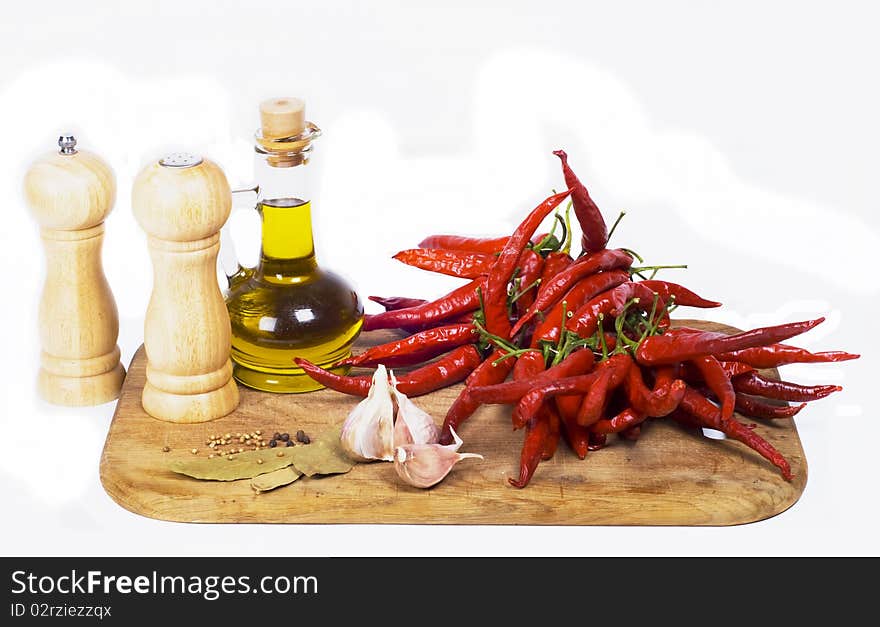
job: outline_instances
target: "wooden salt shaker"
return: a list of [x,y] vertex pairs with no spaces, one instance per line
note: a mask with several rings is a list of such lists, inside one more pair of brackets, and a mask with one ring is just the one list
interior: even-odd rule
[[105,219],[114,204],[116,188],[114,174],[108,165],[95,154],[77,149],[74,136],[64,136],[59,139],[60,151],[40,157],[25,174],[24,187],[26,202],[40,226],[47,262],[47,274],[39,309],[39,324],[42,349],[38,385],[39,394],[50,403],[67,406],[98,405],[117,398],[125,376],[118,345],[118,311],[102,266],[101,255]]
[[232,377],[230,319],[217,281],[216,263],[219,247],[219,232],[231,212],[231,191],[224,173],[214,162],[186,153],[174,153],[143,169],[134,182],[132,201],[135,218],[146,232],[154,271],[153,289],[145,320],[144,342],[148,361],[142,403],[146,412],[157,419],[179,423],[205,422],[227,415],[237,407],[239,400],[238,388]]

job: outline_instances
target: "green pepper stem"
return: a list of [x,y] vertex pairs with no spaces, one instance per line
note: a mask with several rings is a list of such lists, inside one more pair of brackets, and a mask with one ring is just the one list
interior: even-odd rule
[[622,219],[626,215],[626,211],[622,210],[617,217],[608,233],[606,241],[606,245],[611,238]]

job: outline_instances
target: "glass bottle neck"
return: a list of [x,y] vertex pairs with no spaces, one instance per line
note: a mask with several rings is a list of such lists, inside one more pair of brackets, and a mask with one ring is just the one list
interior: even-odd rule
[[262,219],[262,243],[259,270],[265,279],[274,282],[293,283],[316,268],[313,238],[310,201],[296,198],[260,200],[259,209]]

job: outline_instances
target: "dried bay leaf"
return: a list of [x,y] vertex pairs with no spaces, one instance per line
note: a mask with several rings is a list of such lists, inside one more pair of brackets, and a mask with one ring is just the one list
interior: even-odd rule
[[255,477],[251,480],[251,488],[260,493],[272,490],[292,483],[303,475],[294,466],[289,466],[272,472],[259,475]]
[[296,469],[309,477],[316,475],[340,474],[349,472],[356,463],[348,457],[342,448],[340,442],[341,424],[335,428],[326,431],[313,440],[311,444],[289,448],[293,457],[293,464]]
[[210,458],[195,458],[187,460],[177,460],[170,463],[168,467],[172,472],[189,476],[198,479],[220,481],[233,481],[243,479],[250,479],[262,474],[270,473],[289,466],[293,464],[292,447],[278,451],[274,449],[267,449],[238,453],[231,456]]

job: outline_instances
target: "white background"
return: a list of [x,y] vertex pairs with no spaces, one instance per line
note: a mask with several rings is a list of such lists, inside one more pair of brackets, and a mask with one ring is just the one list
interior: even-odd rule
[[[0,313],[1,554],[328,555],[493,554],[878,554],[876,468],[878,429],[876,406],[878,280],[874,256],[880,245],[876,174],[880,167],[877,12],[868,2],[603,3],[481,2],[173,2],[98,4],[78,2],[11,3],[0,22],[0,196],[4,206],[0,243],[4,275]],[[111,162],[118,179],[118,202],[107,223],[104,264],[119,307],[124,364],[138,347],[152,278],[145,241],[130,212],[130,184],[139,167],[173,147],[200,151],[221,163],[233,185],[249,181],[257,101],[276,94],[305,97],[308,116],[326,131],[316,148],[323,164],[314,217],[320,262],[349,276],[361,294],[435,296],[457,285],[451,278],[429,278],[388,258],[432,232],[507,233],[522,215],[562,181],[552,150],[562,146],[610,220],[624,207],[629,212],[615,238],[657,263],[689,263],[683,282],[726,305],[711,317],[743,328],[825,315],[829,320],[798,343],[814,350],[841,349],[864,353],[859,362],[784,368],[784,377],[806,383],[839,382],[846,390],[805,409],[796,419],[811,470],[806,492],[794,508],[765,522],[734,528],[580,528],[377,526],[217,526],[162,523],[127,513],[105,495],[98,479],[98,461],[113,408],[61,409],[42,404],[34,395],[38,355],[36,304],[45,268],[37,230],[22,201],[21,180],[28,163],[67,129]],[[233,222],[243,259],[255,258],[255,217],[239,213]]]

